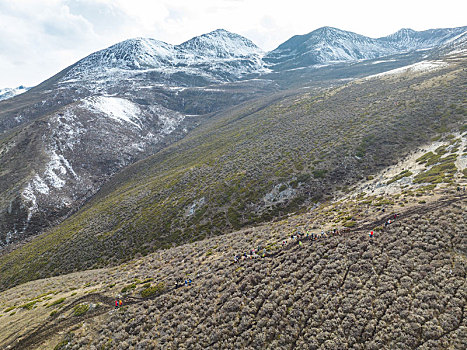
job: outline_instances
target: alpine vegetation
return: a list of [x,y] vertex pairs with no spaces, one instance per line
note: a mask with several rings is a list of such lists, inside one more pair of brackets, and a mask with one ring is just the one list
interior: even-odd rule
[[466,228],[467,144],[467,27],[416,31],[405,29],[377,39],[326,26],[307,34],[294,36],[268,53],[245,37],[219,29],[176,45],[149,38],[128,39],[87,56],[37,86],[0,91],[0,347],[8,349],[377,349],[465,349],[467,342]]

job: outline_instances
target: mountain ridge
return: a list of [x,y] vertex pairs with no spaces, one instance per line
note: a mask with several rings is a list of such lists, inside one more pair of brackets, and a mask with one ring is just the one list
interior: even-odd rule
[[418,32],[408,28],[404,28],[388,36],[377,38],[372,38],[352,32],[332,27],[322,27],[306,34],[294,36],[266,54],[264,58],[270,65],[271,69],[289,69],[336,62],[361,60],[378,58],[395,54],[431,48],[442,45],[457,36],[467,31],[467,26],[454,28],[432,29]]

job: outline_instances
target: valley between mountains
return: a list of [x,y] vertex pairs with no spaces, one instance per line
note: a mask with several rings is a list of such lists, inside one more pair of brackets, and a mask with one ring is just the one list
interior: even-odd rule
[[[464,349],[467,344],[466,220],[467,152],[467,26],[418,32],[406,28],[388,37],[373,39],[327,26],[305,35],[294,36],[271,52],[264,52],[248,39],[222,29],[174,45],[147,38],[131,39],[92,54],[35,87],[0,102],[0,347],[8,349],[224,349],[233,348],[259,349]],[[123,300],[122,308],[114,308],[115,298]],[[193,281],[175,289],[176,281]]]

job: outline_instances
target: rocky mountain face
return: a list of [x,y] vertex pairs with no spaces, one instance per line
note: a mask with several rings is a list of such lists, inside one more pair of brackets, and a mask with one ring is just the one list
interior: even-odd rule
[[412,51],[432,48],[449,42],[467,31],[467,27],[461,27],[449,29],[436,29],[419,32],[409,29],[402,29],[391,35],[376,39],[330,27],[323,27],[304,35],[297,35],[288,40],[272,51],[265,55],[264,61],[270,64],[272,69],[276,70],[289,69],[347,61],[365,60]]
[[[419,32],[403,30],[385,38],[374,39],[329,27],[325,27],[305,35],[294,37],[266,55],[251,41],[241,36],[221,29],[191,39],[179,45],[173,45],[152,39],[140,38],[127,40],[90,55],[26,92],[0,102],[0,245],[6,245],[43,231],[77,210],[90,198],[114,175],[127,166],[164,148],[188,134],[192,128],[202,124],[216,113],[254,98],[259,99],[295,84],[310,84],[310,78],[335,84],[336,78],[347,79],[364,74],[377,73],[389,69],[387,65],[372,64],[342,65],[332,71],[316,68],[323,64],[370,59],[407,51],[423,49],[437,45],[449,47],[454,50],[466,27]],[[312,67],[309,75],[295,75],[289,68]],[[404,59],[418,60],[420,56],[392,59],[394,65],[404,65]]]
[[194,119],[156,104],[146,106],[135,103],[128,99],[108,96],[92,96],[68,105],[54,113],[33,122],[0,143],[0,160],[2,164],[2,173],[0,177],[0,186],[2,193],[0,204],[2,210],[0,218],[0,243],[7,244],[39,232],[53,221],[62,217],[94,194],[108,178],[127,165],[160,149],[171,140],[178,138],[194,125]]

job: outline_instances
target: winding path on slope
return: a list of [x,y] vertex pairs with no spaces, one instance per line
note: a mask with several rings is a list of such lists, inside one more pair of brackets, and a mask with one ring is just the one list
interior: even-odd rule
[[[42,343],[48,338],[53,335],[77,325],[82,322],[96,317],[112,310],[114,298],[98,293],[94,293],[80,297],[60,310],[54,317],[36,328],[26,335],[17,337],[5,346],[6,349],[15,349],[20,350],[34,347]],[[456,202],[467,199],[467,194],[456,195],[454,198],[441,198],[435,202],[421,206],[416,206],[408,209],[400,213],[400,221],[416,214],[424,214],[430,211],[446,207]],[[83,303],[100,303],[99,306],[80,316],[70,316],[66,318],[61,317],[72,310],[76,306]],[[353,228],[349,233],[359,233],[373,229],[384,224],[387,219],[388,215],[384,217],[358,227]],[[172,287],[167,289],[162,293],[150,297],[144,298],[129,296],[125,298],[125,305],[129,305],[138,304],[148,300],[155,299],[162,295],[173,291],[176,288]],[[266,256],[266,258],[274,258],[297,246],[297,244],[290,244]]]

